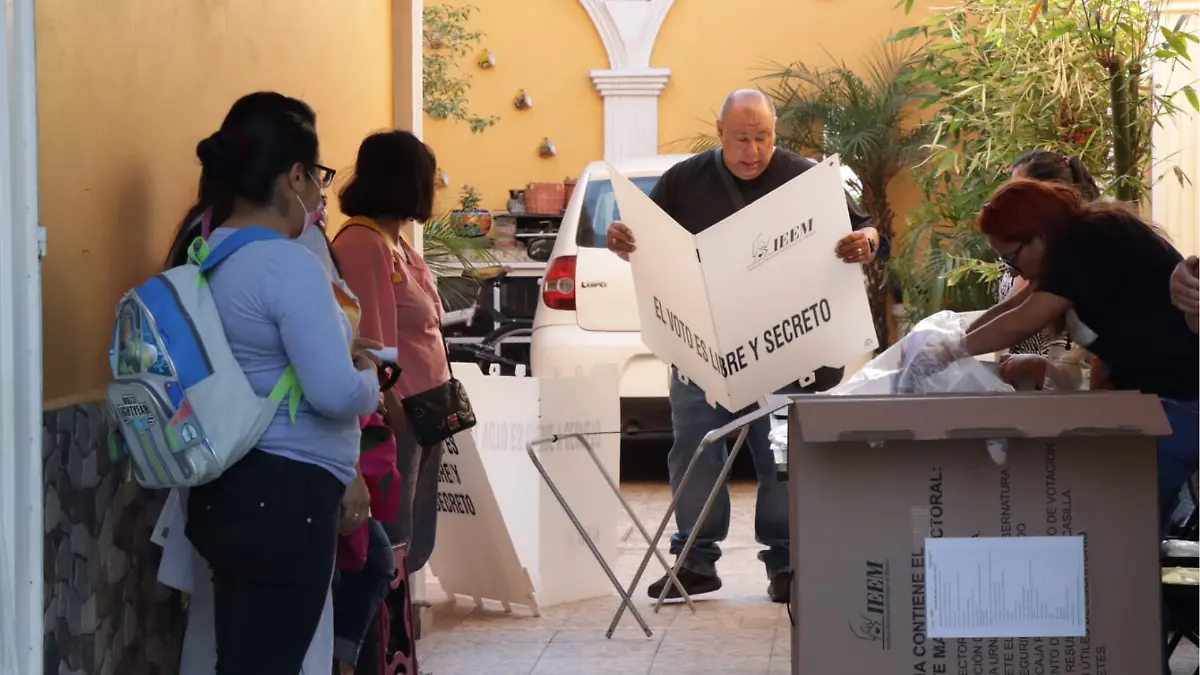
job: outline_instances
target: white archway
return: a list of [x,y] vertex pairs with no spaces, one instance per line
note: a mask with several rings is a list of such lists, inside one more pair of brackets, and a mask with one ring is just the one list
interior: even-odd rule
[[650,57],[661,26],[675,0],[580,0],[602,40],[609,60],[609,70],[592,70],[590,75],[594,85],[604,100],[604,159],[611,160],[658,155],[658,99],[670,76],[669,68],[650,68]]

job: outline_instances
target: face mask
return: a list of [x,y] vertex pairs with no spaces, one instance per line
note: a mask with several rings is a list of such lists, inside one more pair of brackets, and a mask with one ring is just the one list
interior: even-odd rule
[[323,191],[314,177],[308,173],[309,178],[319,185],[319,200],[316,210],[309,211],[300,196],[296,195],[297,200],[305,214],[301,234],[306,232],[322,221],[325,213],[326,198]]

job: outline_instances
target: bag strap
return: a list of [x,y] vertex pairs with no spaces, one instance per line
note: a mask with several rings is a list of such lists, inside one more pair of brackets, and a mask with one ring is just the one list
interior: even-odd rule
[[338,237],[349,228],[354,226],[358,226],[366,228],[374,232],[384,239],[390,247],[391,243],[388,237],[379,226],[376,222],[369,218],[359,216],[348,219],[338,231],[332,241],[336,241]]
[[736,210],[740,210],[746,206],[744,198],[734,182],[732,176],[725,165],[723,159],[723,149],[717,148],[714,152],[713,156],[717,171],[721,178],[723,184],[727,191]]
[[200,247],[195,241],[189,251],[189,259],[195,258],[200,267],[201,275],[207,274],[241,248],[250,243],[285,238],[279,233],[266,227],[250,227],[237,230],[210,251],[206,242]]
[[447,363],[449,378],[452,382],[455,378],[453,372],[452,365],[452,361],[449,348],[449,343],[443,336],[443,343],[445,351]]

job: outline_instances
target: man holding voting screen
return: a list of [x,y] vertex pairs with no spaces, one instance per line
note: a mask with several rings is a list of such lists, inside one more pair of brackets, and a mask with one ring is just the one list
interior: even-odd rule
[[[775,147],[776,111],[769,98],[757,90],[740,90],[728,95],[716,124],[721,147],[689,158],[665,172],[649,196],[663,211],[694,235],[702,232],[817,165],[814,161]],[[700,530],[678,577],[690,596],[712,592],[722,587],[715,565],[721,554],[719,544],[728,534],[731,501],[724,486],[705,523],[696,522],[707,498],[716,483],[728,452],[723,442],[705,448],[691,478],[678,497],[675,515],[678,530],[671,538],[671,552],[678,557],[693,528]],[[758,554],[769,577],[768,594],[772,602],[785,603],[789,598],[792,573],[790,569],[787,486],[776,478],[774,459],[768,443],[769,419],[763,418],[752,424],[747,439],[758,477],[755,529],[756,540],[768,548]],[[731,411],[708,403],[705,393],[672,367],[669,397],[672,413],[674,441],[668,457],[671,486],[674,493],[693,455],[705,435],[750,411]],[[888,244],[870,224],[868,218],[847,193],[846,200],[853,231],[840,240],[832,253],[847,264],[867,264],[887,254]],[[636,247],[630,227],[614,221],[607,232],[607,248],[627,262]],[[841,381],[842,368],[820,368],[815,374],[817,380],[806,388],[788,391],[810,392],[827,390]],[[649,595],[657,599],[668,582],[665,576],[649,586]],[[681,597],[673,585],[666,592],[669,599]],[[764,290],[747,288],[747,294]]]

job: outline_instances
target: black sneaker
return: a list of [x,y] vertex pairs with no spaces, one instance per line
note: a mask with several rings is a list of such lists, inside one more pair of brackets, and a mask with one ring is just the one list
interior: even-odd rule
[[781,571],[771,575],[767,592],[769,597],[772,602],[781,604],[790,602],[791,587],[793,576],[792,571]]
[[[716,591],[722,587],[722,581],[716,574],[710,575],[703,575],[692,571],[683,567],[678,574],[679,581],[690,597]],[[663,588],[669,586],[665,599],[671,600],[682,598],[676,586],[669,582],[669,576],[665,575],[648,586],[648,596],[656,600],[662,592]]]

